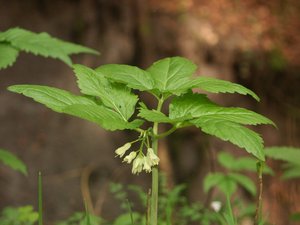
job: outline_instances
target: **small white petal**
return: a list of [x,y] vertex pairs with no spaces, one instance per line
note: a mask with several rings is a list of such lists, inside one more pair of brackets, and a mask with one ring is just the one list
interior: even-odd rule
[[131,146],[131,143],[127,143],[125,144],[117,149],[116,148],[115,152],[118,156],[123,157],[123,156],[126,152]]
[[152,148],[148,148],[147,151],[147,156],[150,160],[152,165],[158,165],[160,160],[159,158],[154,152]]
[[123,162],[127,162],[129,165],[131,163],[134,158],[135,160],[136,154],[136,152],[134,151],[132,152],[124,158]]
[[147,157],[142,158],[144,159],[143,170],[144,170],[148,173],[150,173],[152,170],[151,166],[152,168],[152,163],[150,159]]
[[133,174],[137,174],[141,172],[143,168],[143,164],[144,162],[143,157],[139,155],[139,156],[134,159],[132,168],[132,172]]
[[219,212],[221,210],[222,204],[220,201],[215,201],[211,202],[211,207],[215,212]]

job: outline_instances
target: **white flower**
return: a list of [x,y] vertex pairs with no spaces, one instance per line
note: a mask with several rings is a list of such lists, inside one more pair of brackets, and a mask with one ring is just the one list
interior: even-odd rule
[[115,152],[117,155],[118,156],[123,157],[123,156],[126,152],[131,146],[131,143],[127,143],[125,144],[117,149],[116,148]]
[[212,201],[211,203],[211,207],[215,212],[219,212],[221,210],[222,204],[220,201]]
[[133,162],[132,171],[133,174],[137,174],[141,172],[143,168],[144,160],[142,156],[140,155],[138,155],[134,160]]
[[151,166],[152,168],[152,163],[150,158],[148,157],[143,157],[144,164],[143,165],[143,170],[144,170],[148,173],[150,173],[152,170]]
[[148,157],[151,162],[151,166],[156,165],[158,165],[160,160],[159,158],[154,152],[152,148],[148,148],[147,151],[147,159]]
[[124,158],[123,162],[127,162],[129,165],[131,163],[134,158],[135,160],[136,155],[136,151],[134,151],[132,152]]

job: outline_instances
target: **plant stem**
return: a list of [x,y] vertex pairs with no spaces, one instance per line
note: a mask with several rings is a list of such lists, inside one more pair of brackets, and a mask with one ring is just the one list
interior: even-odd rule
[[38,225],[43,225],[43,216],[42,199],[42,175],[40,171],[39,170],[38,177],[38,216],[39,214],[38,221]]
[[[158,186],[159,181],[158,170],[158,166],[156,166],[152,168],[152,187],[151,192],[150,211],[150,225],[157,225],[158,204]],[[153,131],[152,144],[152,148],[155,154],[157,155],[158,153],[158,139],[156,136],[158,133],[158,127],[159,125],[156,121],[153,125]],[[164,101],[163,97],[161,98],[160,98],[158,102],[157,111],[160,111],[162,107],[163,101]]]
[[263,178],[262,178],[264,162],[260,161],[257,164],[258,181],[259,189],[259,193],[257,203],[255,217],[254,225],[259,225],[261,219],[262,211],[262,201],[263,183]]
[[155,136],[159,139],[165,137],[169,135],[178,129],[178,127],[177,126],[173,126],[172,128],[165,132],[157,135]]

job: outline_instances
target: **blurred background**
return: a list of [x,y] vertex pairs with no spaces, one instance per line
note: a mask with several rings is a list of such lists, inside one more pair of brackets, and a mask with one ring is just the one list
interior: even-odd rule
[[[172,0],[29,0],[25,1],[11,0],[0,0],[0,31],[17,26],[37,32],[47,32],[56,37],[93,48],[101,52],[100,56],[81,55],[73,57],[74,62],[94,67],[107,63],[124,63],[146,68],[160,58],[177,55],[187,57],[199,66],[197,74],[215,77],[239,83],[251,89],[261,97],[261,102],[257,103],[248,96],[228,95],[210,96],[222,105],[246,107],[267,116],[277,124],[278,129],[267,126],[260,126],[254,129],[263,135],[266,146],[289,146],[300,147],[300,10],[300,0]],[[55,113],[30,100],[6,91],[6,87],[13,84],[31,83],[47,85],[65,89],[77,93],[76,81],[71,69],[60,61],[21,53],[15,65],[0,72],[0,146],[18,155],[28,166],[29,173],[28,178],[20,175],[4,166],[0,165],[0,209],[9,205],[14,206],[28,204],[36,205],[37,193],[37,172],[42,171],[44,179],[44,199],[45,219],[50,223],[68,217],[72,212],[83,209],[83,196],[90,194],[98,213],[106,218],[113,218],[120,212],[112,210],[117,203],[109,193],[108,182],[132,183],[144,186],[146,191],[151,183],[149,173],[137,176],[131,175],[131,168],[114,157],[114,150],[136,136],[130,132],[118,132],[110,133],[86,121]],[[214,167],[213,159],[218,151],[225,150],[239,156],[246,154],[232,145],[204,135],[198,129],[190,128],[175,133],[160,145],[161,169],[167,176],[170,187],[179,183],[187,183],[186,194],[191,201],[205,201],[208,197],[203,193],[202,182],[204,175]],[[299,178],[282,182],[277,177],[265,176],[264,209],[272,223],[280,225],[293,224],[288,222],[288,216],[293,212],[300,211],[300,193]],[[278,162],[269,160],[268,164],[280,173]],[[155,104],[154,99],[144,98],[150,104]]]

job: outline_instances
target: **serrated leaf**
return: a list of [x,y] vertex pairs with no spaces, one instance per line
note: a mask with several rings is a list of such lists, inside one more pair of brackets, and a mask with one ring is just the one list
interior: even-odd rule
[[188,114],[195,118],[197,117],[201,118],[203,115],[207,118],[218,120],[227,120],[232,122],[237,123],[248,125],[266,124],[270,124],[275,125],[271,120],[259,114],[249,110],[243,108],[233,107],[222,107],[215,104],[208,99],[206,95],[200,94],[193,94],[189,93],[179,97],[175,98],[172,102],[170,106],[170,118],[176,118],[178,115],[183,116]]
[[19,51],[13,47],[8,44],[0,42],[0,69],[4,69],[12,65],[16,60],[18,56]]
[[164,58],[152,64],[147,70],[151,75],[155,83],[155,89],[158,89],[162,93],[172,93],[178,95],[187,91],[189,88],[190,78],[197,68],[197,66],[189,60],[185,58],[181,57],[172,57],[170,58]]
[[66,63],[66,64],[71,65],[72,63],[69,55],[73,54],[82,53],[98,54],[98,52],[89,48],[79,45],[63,41],[56,38],[51,37],[48,33],[36,33],[19,28],[13,28],[4,32],[0,32],[0,41],[8,42],[14,47],[21,50],[46,57],[50,57],[59,59]]
[[104,105],[110,108],[119,113],[122,118],[126,121],[131,117],[135,110],[135,106],[138,100],[137,96],[131,93],[131,89],[122,84],[116,84],[118,83],[113,84],[108,81],[103,75],[98,73],[90,68],[86,67],[82,65],[73,65],[74,71],[78,79],[78,84],[81,91],[84,94],[100,97]]
[[141,120],[135,120],[131,122],[124,121],[124,119],[116,112],[106,107],[99,105],[85,105],[75,104],[64,108],[63,111],[64,113],[72,115],[95,123],[107,130],[112,130],[110,131],[119,130],[130,129],[134,129],[142,125],[143,121]]
[[256,195],[256,187],[252,180],[246,176],[245,176],[241,174],[235,173],[229,173],[228,176],[234,180],[250,193],[254,196]]
[[192,84],[191,87],[195,88],[199,88],[205,91],[213,93],[238,93],[243,95],[247,95],[247,94],[251,96],[258,101],[260,100],[259,98],[254,92],[247,88],[241,85],[227,81],[219,79],[208,77],[202,77],[202,76],[198,78],[193,80],[191,84]]
[[191,120],[190,122],[201,129],[205,133],[215,136],[225,141],[228,141],[244,149],[248,152],[256,157],[264,162],[265,158],[263,148],[263,141],[261,137],[255,132],[247,128],[235,123],[229,121],[223,120],[218,120],[203,116],[202,118]]
[[206,95],[202,94],[197,94],[190,93],[183,95],[184,96],[175,97],[170,104],[169,109],[169,118],[174,119],[182,117],[189,116],[193,118],[193,114],[198,113],[196,112],[200,110],[204,107],[206,107],[209,105],[213,105],[214,103],[209,100]]
[[203,183],[204,192],[208,192],[211,188],[216,186],[223,180],[225,175],[221,173],[215,172],[217,173],[210,173],[205,176]]
[[54,111],[59,112],[63,112],[64,108],[70,105],[78,104],[85,105],[96,105],[96,103],[90,99],[82,96],[78,96],[74,95],[67,91],[56,88],[38,85],[13,85],[8,88],[8,90],[17,93],[22,94],[26,96],[34,99],[35,101],[43,104]]
[[259,114],[249,110],[243,108],[231,107],[221,107],[215,105],[211,105],[203,107],[198,111],[193,114],[191,114],[195,117],[199,117],[199,118],[203,116],[209,117],[213,119],[220,120],[225,120],[246,125],[270,124],[275,125],[271,120]]
[[191,119],[193,119],[189,116],[180,117],[173,119],[172,119],[168,117],[164,114],[161,112],[155,110],[151,110],[144,108],[140,108],[140,110],[138,116],[152,122],[165,123],[176,123],[184,121]]
[[164,114],[161,112],[155,110],[151,110],[143,108],[140,108],[138,116],[152,122],[165,123],[172,123],[173,121]]
[[6,165],[15,170],[20,172],[25,175],[27,175],[27,168],[25,164],[16,156],[8,151],[3,149],[0,149],[0,161],[1,161]]
[[269,148],[265,148],[265,155],[269,157],[277,160],[281,160],[289,162],[300,166],[300,150],[299,148],[287,147],[267,147]]
[[152,90],[154,86],[153,87],[154,83],[149,73],[137,67],[133,66],[118,64],[108,64],[101,66],[96,69],[97,72],[102,74],[107,78],[110,80],[122,83],[127,85],[128,87],[142,91],[148,90]]

